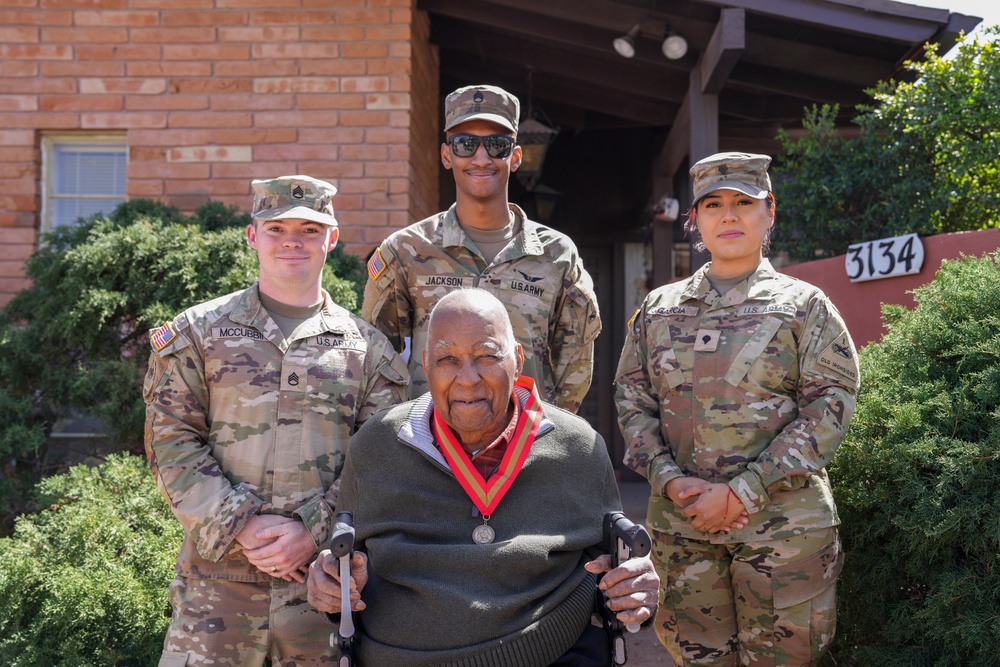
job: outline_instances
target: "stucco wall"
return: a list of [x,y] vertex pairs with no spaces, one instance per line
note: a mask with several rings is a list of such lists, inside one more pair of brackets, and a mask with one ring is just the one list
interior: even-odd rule
[[844,255],[837,257],[781,268],[781,272],[803,279],[823,289],[839,309],[857,346],[862,347],[870,342],[880,340],[886,331],[882,323],[881,308],[882,303],[900,304],[910,308],[916,305],[910,291],[933,280],[943,260],[956,258],[962,255],[978,256],[1000,249],[1000,228],[979,231],[944,234],[922,238],[926,258],[921,270],[918,274],[854,283],[848,279]]

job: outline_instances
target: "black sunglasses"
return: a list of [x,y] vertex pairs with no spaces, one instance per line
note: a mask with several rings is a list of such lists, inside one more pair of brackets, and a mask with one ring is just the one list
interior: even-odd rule
[[500,159],[507,158],[516,142],[513,137],[502,135],[481,136],[468,134],[461,134],[451,137],[448,141],[452,153],[459,157],[465,158],[473,156],[479,148],[480,142],[484,145],[489,158]]

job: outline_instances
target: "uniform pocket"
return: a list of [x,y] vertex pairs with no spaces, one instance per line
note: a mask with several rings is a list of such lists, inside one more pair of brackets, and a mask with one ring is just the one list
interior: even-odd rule
[[768,394],[780,389],[785,379],[794,368],[796,357],[796,348],[790,331],[783,331],[781,319],[774,317],[766,317],[760,324],[735,358],[725,376],[726,381],[733,386],[738,386],[758,394]]
[[158,663],[158,667],[186,667],[188,656],[187,652],[182,653],[171,651],[163,651]]
[[835,583],[842,569],[844,557],[839,536],[835,536],[832,542],[816,553],[803,560],[775,567],[772,572],[773,603],[776,609],[788,608],[813,599]]

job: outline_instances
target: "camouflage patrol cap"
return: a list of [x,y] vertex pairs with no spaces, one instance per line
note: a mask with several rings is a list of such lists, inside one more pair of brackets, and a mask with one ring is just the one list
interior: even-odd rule
[[517,97],[498,87],[489,85],[476,85],[460,88],[449,94],[445,100],[445,132],[460,124],[471,120],[480,119],[495,123],[511,131],[516,135],[518,126],[519,108],[519,101]]
[[331,199],[337,192],[336,187],[327,182],[303,175],[290,175],[267,180],[253,180],[254,199],[252,219],[262,221],[297,218],[332,226],[338,226]]
[[721,189],[735,190],[757,199],[763,199],[771,189],[771,183],[767,171],[771,159],[768,155],[731,152],[713,154],[699,161],[689,171],[694,180],[693,191],[694,198],[692,206],[706,195]]

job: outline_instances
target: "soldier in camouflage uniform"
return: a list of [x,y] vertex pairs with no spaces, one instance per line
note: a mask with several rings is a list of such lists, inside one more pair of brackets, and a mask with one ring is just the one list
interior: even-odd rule
[[426,343],[429,314],[437,300],[454,289],[477,287],[495,294],[507,307],[516,336],[525,353],[524,374],[536,380],[543,399],[576,413],[590,385],[593,367],[593,341],[602,329],[591,277],[584,268],[576,247],[566,235],[528,219],[522,209],[508,202],[507,180],[521,163],[522,151],[516,144],[519,108],[518,98],[497,87],[481,85],[462,88],[450,94],[445,100],[445,141],[440,148],[443,166],[452,171],[456,184],[456,203],[449,209],[390,235],[370,257],[362,316],[385,333],[398,351],[411,343],[409,397],[414,398],[428,390],[420,354]]
[[775,207],[767,170],[769,156],[725,152],[705,159],[693,166],[694,200],[688,222],[710,252],[713,260],[688,279],[650,292],[631,321],[616,376],[616,397],[620,425],[627,447],[625,464],[646,477],[653,488],[646,517],[654,540],[653,555],[661,581],[661,604],[654,627],[677,665],[814,665],[832,641],[836,621],[835,583],[843,561],[836,527],[839,522],[825,468],[845,434],[855,406],[858,372],[855,347],[836,308],[818,288],[776,272],[765,258]]
[[253,223],[247,229],[248,243],[258,252],[259,281],[247,289],[194,306],[150,334],[153,349],[143,390],[147,408],[145,448],[159,487],[186,532],[168,595],[174,610],[159,665],[310,666],[333,663],[328,620],[306,603],[305,575],[310,561],[329,540],[340,474],[349,437],[375,412],[405,400],[407,370],[383,334],[334,303],[320,285],[325,258],[339,238],[331,201],[335,187],[304,175],[254,182]]

